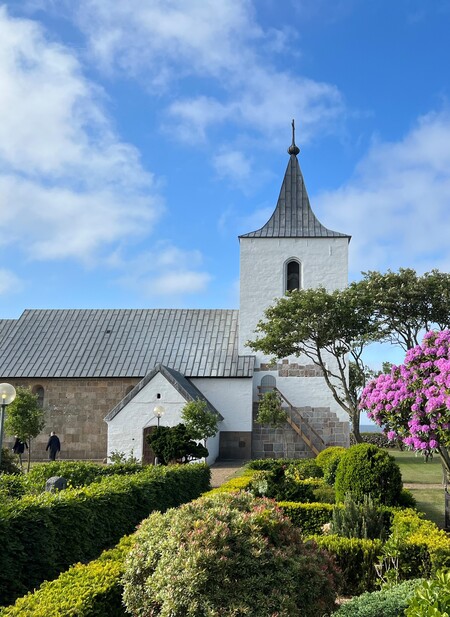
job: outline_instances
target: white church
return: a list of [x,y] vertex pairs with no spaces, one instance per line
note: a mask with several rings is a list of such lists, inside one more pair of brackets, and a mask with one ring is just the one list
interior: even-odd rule
[[[61,458],[102,459],[117,451],[151,463],[152,457],[146,438],[156,425],[173,426],[181,422],[181,409],[190,400],[203,399],[220,418],[217,437],[208,440],[209,463],[218,459],[243,459],[273,457],[311,457],[329,445],[349,445],[349,418],[334,400],[318,367],[306,358],[285,358],[272,365],[270,358],[250,350],[246,343],[255,337],[255,328],[265,309],[290,290],[322,286],[331,291],[344,288],[348,280],[348,248],[350,236],[330,230],[320,223],[312,210],[297,157],[299,150],[295,143],[293,130],[292,144],[288,150],[289,158],[278,200],[272,215],[263,227],[240,236],[240,301],[238,310],[138,309],[25,310],[18,320],[0,320],[0,381],[33,388],[46,412],[47,426],[38,444],[46,442],[48,430],[56,430],[62,444]],[[275,387],[289,416],[285,428],[271,429],[254,423],[260,394]]]

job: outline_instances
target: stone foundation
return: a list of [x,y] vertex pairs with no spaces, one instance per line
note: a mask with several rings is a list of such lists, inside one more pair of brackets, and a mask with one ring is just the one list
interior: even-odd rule
[[234,431],[225,431],[220,432],[219,453],[219,460],[250,460],[252,452],[252,433],[248,432]]
[[[45,413],[45,429],[32,443],[32,460],[46,460],[48,455],[45,449],[50,431],[55,431],[61,442],[61,452],[57,457],[63,459],[80,459],[103,460],[107,454],[107,425],[104,418],[107,414],[139,380],[135,378],[116,378],[112,379],[50,379],[30,380],[6,379],[11,385],[33,388],[40,386],[44,388],[43,408]],[[13,438],[4,436],[4,446],[12,444]]]

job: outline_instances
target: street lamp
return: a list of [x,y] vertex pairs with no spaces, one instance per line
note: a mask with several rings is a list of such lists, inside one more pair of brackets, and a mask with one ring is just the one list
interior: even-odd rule
[[154,413],[157,419],[157,426],[159,429],[160,423],[160,418],[164,415],[165,411],[164,407],[160,405],[158,405],[154,407]]
[[1,466],[2,451],[3,435],[4,425],[5,411],[7,406],[12,403],[16,396],[16,392],[15,388],[11,385],[7,383],[2,383],[0,386],[0,406],[1,410],[0,427],[0,464]]
[[[157,420],[157,427],[159,430],[160,424],[160,419],[163,415],[165,412],[164,406],[158,405],[154,407],[153,411]],[[154,462],[155,466],[159,465],[159,460],[157,456],[156,455]]]

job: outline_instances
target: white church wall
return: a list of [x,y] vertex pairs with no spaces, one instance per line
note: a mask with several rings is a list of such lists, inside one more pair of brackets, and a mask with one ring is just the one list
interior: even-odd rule
[[[137,459],[142,459],[143,451],[143,428],[150,426],[157,426],[157,421],[153,409],[158,405],[164,407],[164,413],[160,420],[160,426],[174,426],[181,422],[181,411],[186,403],[185,399],[161,373],[157,373],[153,379],[108,423],[108,457],[115,451],[124,452],[128,457],[132,452]],[[218,455],[219,445],[218,438],[208,440],[209,456],[207,462],[212,465]]]
[[216,408],[224,418],[218,428],[222,431],[239,431],[243,432],[252,430],[252,379],[248,378],[223,378],[219,379],[211,378],[192,378],[191,381],[205,396]]
[[301,263],[301,288],[313,288],[322,286],[329,290],[344,288],[348,282],[348,238],[240,238],[240,315],[239,354],[252,353],[244,343],[254,338],[256,325],[263,316],[264,310],[285,294],[285,263],[293,257]]

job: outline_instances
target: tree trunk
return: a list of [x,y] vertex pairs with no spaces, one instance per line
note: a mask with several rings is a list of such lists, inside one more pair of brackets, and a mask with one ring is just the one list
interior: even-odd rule
[[448,451],[444,446],[440,445],[438,448],[438,452],[440,456],[443,467],[446,473],[447,474],[444,474],[447,478],[450,477],[450,456]]
[[353,409],[350,417],[352,425],[352,432],[356,443],[363,443],[363,439],[360,432],[360,410],[357,408]]
[[31,464],[31,438],[29,438],[28,441],[28,453],[27,468],[27,472],[31,471],[30,470]]

